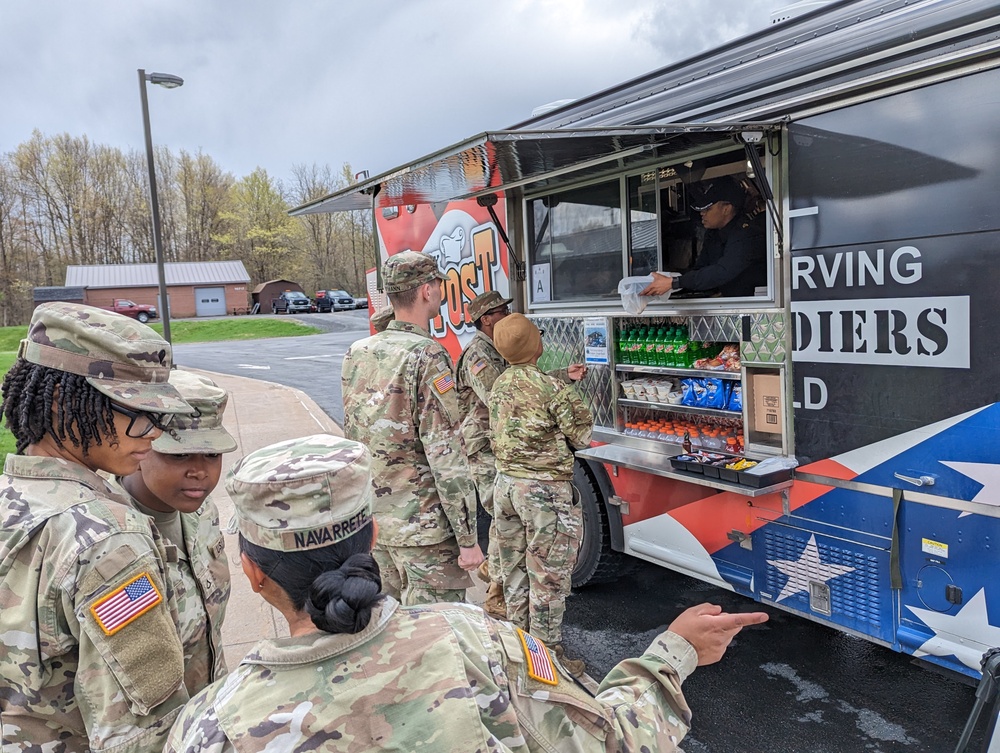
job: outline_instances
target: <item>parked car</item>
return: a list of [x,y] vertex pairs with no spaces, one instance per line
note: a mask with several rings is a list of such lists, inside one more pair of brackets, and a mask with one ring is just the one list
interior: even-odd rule
[[115,312],[136,319],[141,323],[145,323],[152,319],[158,318],[158,313],[155,306],[141,304],[137,304],[130,300],[126,299],[114,299],[112,306],[102,306],[101,308]]
[[322,290],[317,292],[315,300],[318,310],[323,313],[334,311],[350,310],[355,308],[355,298],[343,290]]
[[354,300],[355,304],[355,308],[359,309],[363,308],[367,309],[369,306],[369,302],[367,297],[355,297]]
[[312,305],[312,301],[301,291],[285,291],[280,294],[278,298],[272,299],[272,310],[276,313],[285,313],[289,314],[298,313],[310,313]]

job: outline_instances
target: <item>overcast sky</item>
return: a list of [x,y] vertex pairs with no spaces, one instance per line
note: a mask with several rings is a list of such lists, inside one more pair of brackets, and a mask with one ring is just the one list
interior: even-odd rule
[[148,88],[153,140],[174,150],[202,150],[239,178],[260,166],[279,179],[288,179],[292,165],[317,163],[378,173],[486,130],[498,130],[527,118],[534,107],[559,99],[581,97],[768,26],[771,12],[791,0],[413,0],[229,0],[9,0],[0,4],[0,152],[11,151],[37,128],[46,136],[64,132],[125,149],[144,149],[137,69],[177,74],[186,80],[182,89]]

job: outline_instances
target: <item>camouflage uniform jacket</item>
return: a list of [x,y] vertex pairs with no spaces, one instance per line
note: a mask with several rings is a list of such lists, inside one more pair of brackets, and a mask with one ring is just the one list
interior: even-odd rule
[[[178,631],[183,645],[185,687],[192,696],[227,673],[221,641],[221,629],[231,588],[231,580],[217,508],[209,497],[196,512],[178,513],[183,541],[175,542],[163,531],[167,573],[178,613]],[[115,488],[141,512],[149,514],[119,483]]]
[[178,710],[189,698],[183,684],[183,653],[175,624],[176,616],[163,565],[165,550],[146,518],[127,504],[100,476],[79,465],[51,457],[8,455],[0,488],[0,716],[4,751],[34,751],[142,753],[160,749]]
[[498,471],[514,477],[553,481],[568,481],[572,479],[574,450],[589,446],[593,424],[592,414],[577,391],[553,376],[542,372],[533,364],[513,365],[496,380],[490,395],[490,423],[493,436],[492,443]]
[[476,545],[476,498],[460,431],[460,418],[453,370],[447,351],[419,326],[393,320],[383,332],[352,344],[343,362],[342,377],[346,437],[366,444],[373,456],[372,471],[375,494],[374,513],[379,525],[379,543],[388,546],[419,546],[438,543],[454,536],[462,548]]
[[[490,446],[489,394],[496,379],[508,368],[508,364],[498,352],[490,337],[478,330],[460,355],[456,369],[459,404],[463,416],[462,431],[468,455],[473,455]],[[567,369],[561,369],[547,373],[566,383],[570,382]]]
[[623,660],[604,680],[595,699],[568,675],[551,667],[555,685],[530,677],[528,655],[514,626],[490,619],[474,605],[448,604],[403,608],[386,596],[366,628],[356,635],[318,633],[262,641],[227,678],[193,699],[178,718],[163,753],[218,753],[281,750],[357,753],[384,749],[444,753],[557,751],[674,751],[690,725],[691,715],[680,688],[697,663],[695,650],[681,638],[667,631],[656,638],[642,657]]

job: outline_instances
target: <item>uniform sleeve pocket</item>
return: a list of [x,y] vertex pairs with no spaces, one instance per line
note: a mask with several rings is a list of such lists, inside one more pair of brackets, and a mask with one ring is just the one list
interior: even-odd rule
[[83,628],[80,637],[80,663],[78,683],[91,694],[107,698],[115,696],[115,685],[123,692],[133,713],[145,715],[176,692],[183,679],[183,650],[167,605],[164,587],[159,571],[150,560],[135,561],[89,593],[82,593],[78,606],[78,618]]

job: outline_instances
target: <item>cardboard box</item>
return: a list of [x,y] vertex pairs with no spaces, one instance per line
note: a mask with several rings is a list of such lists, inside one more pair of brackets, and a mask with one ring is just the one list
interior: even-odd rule
[[783,422],[781,402],[781,389],[780,376],[776,374],[752,374],[753,409],[753,427],[755,431],[776,434],[783,434]]

